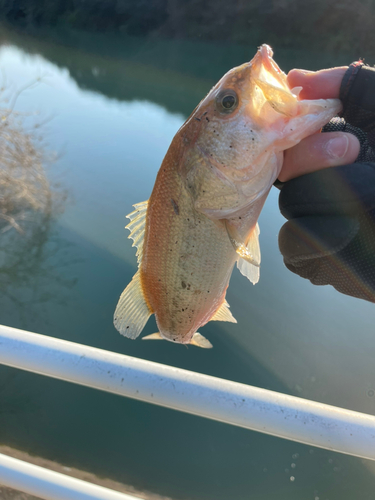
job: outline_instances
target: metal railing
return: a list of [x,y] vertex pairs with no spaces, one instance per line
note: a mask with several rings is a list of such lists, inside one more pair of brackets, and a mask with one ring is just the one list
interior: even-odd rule
[[127,494],[117,492],[113,490],[84,481],[13,458],[6,455],[0,454],[0,484],[48,500],[140,500],[135,497]]
[[[115,353],[0,325],[0,363],[17,368],[162,406],[298,442],[375,461],[375,417],[369,415],[234,382]],[[45,493],[40,497],[49,500],[72,498],[89,500],[93,499],[132,498],[127,496],[49,496]],[[4,477],[0,470],[0,484]]]

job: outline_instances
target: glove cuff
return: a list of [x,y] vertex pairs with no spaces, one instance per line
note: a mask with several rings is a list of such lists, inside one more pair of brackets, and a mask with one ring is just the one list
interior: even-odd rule
[[374,91],[375,83],[375,69],[365,65],[362,61],[358,61],[351,64],[345,74],[340,87],[340,98],[343,104],[343,110],[342,115],[348,123],[367,132],[375,130],[375,95]]
[[342,80],[341,84],[339,97],[342,102],[346,103],[351,90],[352,85],[356,77],[364,65],[363,61],[356,61],[351,64],[345,74]]

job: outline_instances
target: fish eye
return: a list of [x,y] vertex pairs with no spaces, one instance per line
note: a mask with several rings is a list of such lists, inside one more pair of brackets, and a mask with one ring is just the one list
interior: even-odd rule
[[216,100],[218,108],[221,113],[225,113],[225,114],[233,112],[236,108],[238,104],[238,98],[236,92],[230,89],[228,89],[219,93]]
[[231,95],[225,95],[222,100],[222,104],[223,108],[228,109],[230,109],[235,105],[236,101],[235,96]]

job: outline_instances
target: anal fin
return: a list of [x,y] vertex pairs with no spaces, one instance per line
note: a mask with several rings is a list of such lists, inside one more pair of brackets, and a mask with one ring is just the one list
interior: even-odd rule
[[193,336],[190,342],[191,345],[195,345],[195,346],[207,349],[207,348],[211,348],[213,347],[211,343],[211,342],[198,332],[196,332]]
[[149,308],[144,297],[140,277],[139,269],[129,284],[125,289],[121,295],[114,314],[114,324],[117,330],[123,335],[129,338],[134,339],[138,337],[146,324],[148,319],[152,313]]
[[142,340],[166,340],[161,335],[159,332],[155,332],[157,333],[150,334],[143,337]]
[[233,316],[229,308],[230,307],[227,301],[225,300],[210,320],[211,321],[224,321],[228,322],[237,323],[237,321]]
[[[213,347],[211,343],[203,336],[200,333],[196,332],[193,336],[190,342],[190,345],[192,345],[203,348],[211,348]],[[161,334],[158,332],[146,336],[141,339],[144,340],[168,340],[163,337],[162,338]]]

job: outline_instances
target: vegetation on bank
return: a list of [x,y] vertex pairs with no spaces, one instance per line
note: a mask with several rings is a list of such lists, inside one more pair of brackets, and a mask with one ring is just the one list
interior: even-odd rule
[[341,50],[354,49],[367,52],[375,50],[375,0],[195,0],[0,0],[0,17],[21,28],[32,29],[37,27],[62,25],[78,29],[101,31],[118,31],[132,35],[149,35],[176,38],[229,41],[237,43],[246,43],[265,40],[280,47],[289,47],[297,45],[301,47],[320,47],[329,50]]
[[12,228],[23,234],[26,232],[26,226],[40,218],[40,214],[48,218],[62,209],[65,198],[65,193],[54,189],[47,177],[45,166],[52,161],[53,157],[44,150],[38,124],[30,124],[27,115],[16,112],[13,107],[22,90],[13,93],[2,86],[0,90],[0,222],[0,235]]

